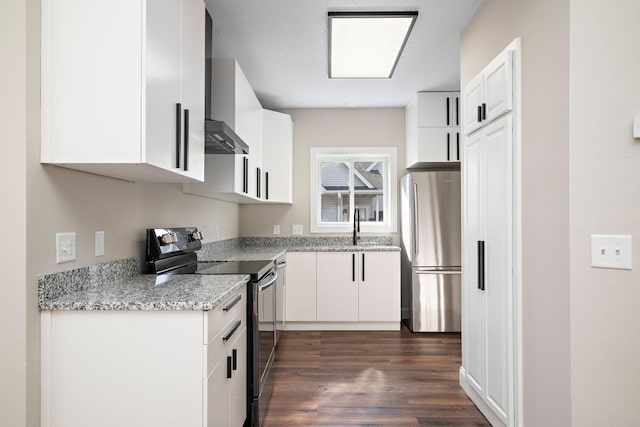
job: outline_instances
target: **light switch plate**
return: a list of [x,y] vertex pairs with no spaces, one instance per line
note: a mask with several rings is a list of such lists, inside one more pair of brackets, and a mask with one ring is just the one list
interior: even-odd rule
[[640,138],[640,115],[636,115],[634,116],[633,127],[633,137],[637,139]]
[[273,234],[275,235],[279,235],[280,233],[280,225],[274,225],[273,228]]
[[632,236],[628,235],[591,235],[591,266],[598,268],[623,269],[632,269]]
[[61,263],[68,262],[76,260],[76,232],[66,232],[64,233],[56,233],[56,263]]
[[95,234],[95,256],[97,257],[106,255],[105,254],[105,235],[104,231],[96,231]]
[[292,227],[292,234],[295,235],[302,235],[303,233],[303,225],[301,224],[293,224]]

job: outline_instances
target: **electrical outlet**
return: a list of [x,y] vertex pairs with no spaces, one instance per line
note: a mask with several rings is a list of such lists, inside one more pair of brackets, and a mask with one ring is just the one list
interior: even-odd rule
[[303,233],[303,225],[301,224],[293,224],[292,227],[292,235],[302,235]]
[[105,254],[105,235],[104,231],[96,231],[95,234],[95,256],[97,257],[106,255]]
[[76,260],[76,232],[66,232],[64,233],[56,233],[56,263],[61,263],[68,262]]
[[632,237],[629,235],[591,235],[591,266],[599,268],[622,269],[632,269]]
[[279,235],[280,233],[280,225],[274,225],[273,228],[273,234],[275,235]]

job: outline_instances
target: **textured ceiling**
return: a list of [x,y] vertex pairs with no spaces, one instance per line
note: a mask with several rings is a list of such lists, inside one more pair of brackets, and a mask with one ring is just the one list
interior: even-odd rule
[[[415,91],[459,90],[459,46],[460,32],[483,0],[206,0],[207,8],[213,19],[213,56],[236,58],[264,107],[276,110],[290,108],[397,107],[406,105]],[[366,11],[402,10],[417,10],[419,15],[392,79],[329,79],[327,71],[328,63],[328,11]]]

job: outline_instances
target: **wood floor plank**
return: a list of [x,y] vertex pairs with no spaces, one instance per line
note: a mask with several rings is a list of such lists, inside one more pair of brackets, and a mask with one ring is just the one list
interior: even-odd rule
[[349,426],[490,426],[487,421],[458,385],[458,371],[461,364],[460,334],[413,334],[404,327],[401,331],[367,332],[321,331],[286,331],[282,334],[272,372],[275,382],[272,396],[263,421],[263,427]]

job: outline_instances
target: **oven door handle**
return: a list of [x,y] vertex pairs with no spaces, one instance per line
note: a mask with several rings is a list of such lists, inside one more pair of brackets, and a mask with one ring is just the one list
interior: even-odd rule
[[270,279],[265,283],[260,283],[258,287],[259,291],[262,291],[267,289],[273,285],[276,282],[278,275],[276,271],[273,271],[269,274],[271,274],[272,278]]

